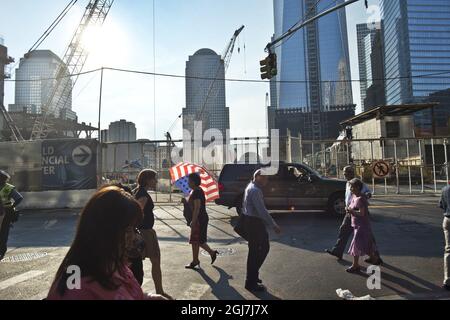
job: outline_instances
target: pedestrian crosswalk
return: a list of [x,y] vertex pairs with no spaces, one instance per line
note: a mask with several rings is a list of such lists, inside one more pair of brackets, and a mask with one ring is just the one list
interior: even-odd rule
[[192,283],[189,287],[185,292],[181,298],[180,300],[198,300],[212,288],[209,285],[205,284]]
[[[0,297],[2,292],[17,285],[38,277],[46,275],[47,271],[39,270],[31,270],[4,280],[0,282]],[[193,283],[187,289],[180,297],[179,299],[184,300],[199,300],[212,288],[206,284]],[[37,293],[25,298],[28,300],[41,300],[46,298],[48,293],[49,287],[44,290],[36,294]],[[147,285],[153,280],[150,278],[144,278],[142,286],[146,292]]]
[[46,271],[37,270],[33,270],[21,274],[0,282],[0,291],[8,288],[15,285],[29,280],[36,277],[43,275]]

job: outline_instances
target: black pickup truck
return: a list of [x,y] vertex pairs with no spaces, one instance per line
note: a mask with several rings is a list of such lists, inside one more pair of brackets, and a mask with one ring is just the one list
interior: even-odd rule
[[[269,176],[269,182],[263,190],[266,206],[269,210],[288,210],[292,211],[307,210],[320,210],[327,211],[336,215],[340,215],[344,214],[345,208],[345,195],[346,181],[342,180],[326,178],[322,176],[316,171],[304,164],[288,163],[280,163],[277,175]],[[252,180],[253,173],[263,166],[252,164],[226,164],[221,172],[219,179],[219,186],[220,198],[215,200],[216,204],[225,206],[229,208],[235,207],[238,213],[241,214],[242,200],[244,191],[249,182]]]

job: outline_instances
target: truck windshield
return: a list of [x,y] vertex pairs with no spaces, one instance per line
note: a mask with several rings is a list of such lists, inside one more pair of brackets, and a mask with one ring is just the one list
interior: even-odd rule
[[315,175],[319,177],[323,177],[322,176],[319,172],[305,164],[301,164],[301,166],[305,168],[306,170]]

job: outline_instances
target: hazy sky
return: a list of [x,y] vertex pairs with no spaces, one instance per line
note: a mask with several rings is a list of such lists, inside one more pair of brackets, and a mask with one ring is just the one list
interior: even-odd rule
[[[221,54],[235,30],[242,24],[246,26],[237,44],[241,49],[239,54],[236,47],[226,78],[259,79],[259,60],[265,56],[264,48],[273,33],[273,0],[155,0],[156,72],[184,75],[186,59],[200,48],[207,47]],[[185,79],[156,78],[156,92],[153,91],[153,77],[105,71],[102,120],[101,125],[104,130],[111,121],[123,119],[137,123],[138,138],[162,138],[185,106]],[[92,35],[85,40],[92,51],[84,70],[94,69],[103,66],[149,71],[153,71],[153,0],[116,0],[105,23],[101,40]],[[0,35],[4,38],[10,54],[18,62],[69,1],[65,0],[0,0],[0,6],[5,14],[0,21]],[[268,84],[242,83],[227,82],[226,90],[227,104],[230,110],[231,133],[233,137],[265,135],[266,125],[265,94],[270,90]],[[99,74],[81,76],[73,91],[73,108],[78,114],[80,121],[97,125],[98,113]],[[58,27],[40,48],[53,50],[58,56],[63,54],[89,0],[79,0],[77,4]],[[356,24],[366,22],[375,13],[365,10],[364,0],[347,7],[347,18],[352,78],[358,79],[356,36]],[[5,105],[14,103],[14,84],[9,81],[6,85]],[[353,84],[354,103],[360,105],[359,84]],[[175,138],[181,137],[181,120],[171,134]],[[154,98],[156,98],[156,123],[154,119]],[[378,5],[378,0],[371,0],[369,5]]]

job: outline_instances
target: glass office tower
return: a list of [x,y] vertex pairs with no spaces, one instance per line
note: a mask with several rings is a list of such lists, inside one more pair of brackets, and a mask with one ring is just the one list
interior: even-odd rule
[[[307,111],[313,111],[314,109],[327,110],[329,106],[352,104],[352,98],[351,83],[338,81],[350,80],[350,69],[345,9],[341,9],[322,18],[297,32],[275,49],[278,57],[278,69],[279,73],[276,80],[289,81],[295,80],[306,81],[302,83],[278,83],[272,86],[271,94],[272,107],[285,109],[290,108],[303,108]],[[279,36],[305,17],[311,17],[344,1],[324,0],[317,4],[317,0],[274,0],[275,37]]]
[[422,101],[434,92],[450,88],[449,74],[437,75],[430,77],[416,77],[432,73],[437,73],[450,70],[450,0],[381,0],[384,21],[385,67],[386,78],[405,78],[386,80],[386,96],[388,104],[398,104]]
[[[275,51],[278,58],[278,74],[275,80],[288,82],[281,82],[271,81],[271,107],[281,109],[300,109],[311,113],[312,125],[311,136],[315,139],[320,139],[323,135],[321,121],[321,112],[328,111],[335,106],[351,105],[353,103],[350,79],[350,68],[345,9],[340,9],[309,24],[275,47]],[[274,12],[275,32],[274,37],[278,37],[298,23],[343,2],[345,0],[324,0],[320,1],[314,0],[274,0]]]
[[[381,6],[384,23],[384,30],[383,35],[385,47],[384,52],[385,59],[386,93],[387,104],[401,104],[432,101],[436,100],[437,95],[450,87],[449,74],[441,72],[450,71],[450,0],[381,0]],[[431,134],[432,126],[430,112],[423,112],[415,115],[416,134]],[[441,105],[435,109],[435,119],[448,119],[450,105]]]

